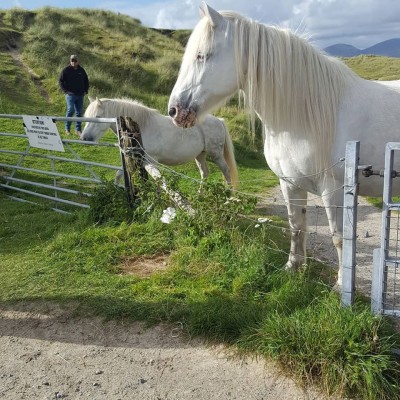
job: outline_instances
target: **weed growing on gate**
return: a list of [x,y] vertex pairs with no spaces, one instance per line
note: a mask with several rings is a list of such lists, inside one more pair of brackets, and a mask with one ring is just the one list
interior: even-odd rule
[[178,222],[179,225],[186,234],[182,236],[195,245],[201,240],[208,237],[214,233],[221,230],[225,232],[234,229],[239,229],[238,222],[238,216],[248,214],[254,210],[257,200],[255,197],[232,192],[231,190],[221,183],[216,183],[210,184],[206,183],[202,188],[201,192],[189,197],[189,201],[195,212],[194,214],[182,213]]
[[116,185],[110,181],[103,180],[103,182],[95,188],[93,193],[88,202],[90,207],[88,211],[88,217],[91,222],[95,224],[102,224],[106,223],[113,224],[120,224],[123,222],[131,222],[133,215],[132,209],[133,205],[131,204],[126,191],[124,188]]

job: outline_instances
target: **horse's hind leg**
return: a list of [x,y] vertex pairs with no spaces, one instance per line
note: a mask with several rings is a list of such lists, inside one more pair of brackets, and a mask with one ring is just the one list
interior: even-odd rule
[[228,185],[231,185],[231,179],[229,166],[227,164],[223,156],[223,155],[219,156],[214,156],[212,159],[215,164],[219,167],[223,174],[226,181]]
[[295,270],[305,263],[306,249],[306,231],[307,225],[306,216],[307,192],[281,179],[280,182],[281,189],[286,203],[291,234],[290,254],[286,265],[286,269],[291,270]]
[[203,152],[196,157],[195,158],[196,163],[200,173],[201,179],[200,191],[201,191],[203,182],[207,178],[209,174],[209,170],[206,161],[206,154],[207,153]]

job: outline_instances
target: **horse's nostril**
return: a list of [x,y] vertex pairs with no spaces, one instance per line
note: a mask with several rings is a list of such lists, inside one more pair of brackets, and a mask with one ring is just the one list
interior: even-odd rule
[[168,112],[170,117],[174,118],[177,114],[177,110],[176,107],[172,107],[168,110],[170,111]]

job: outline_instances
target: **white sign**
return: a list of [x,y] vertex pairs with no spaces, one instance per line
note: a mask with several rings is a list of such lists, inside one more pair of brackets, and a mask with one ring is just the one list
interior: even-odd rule
[[49,117],[43,116],[34,116],[24,115],[23,120],[24,128],[29,140],[30,145],[33,147],[56,151],[65,152],[63,144],[59,133],[56,125],[53,120]]

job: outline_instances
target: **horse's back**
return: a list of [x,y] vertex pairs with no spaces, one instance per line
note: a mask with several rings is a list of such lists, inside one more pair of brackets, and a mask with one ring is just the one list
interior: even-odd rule
[[[360,165],[372,165],[374,170],[380,170],[384,168],[385,152],[386,143],[400,141],[400,81],[390,81],[386,82],[368,81],[360,79],[346,92],[339,111],[337,126],[337,133],[334,158],[344,157],[346,141],[360,140]],[[375,196],[382,195],[382,178],[371,178],[363,178],[360,187],[360,193]],[[395,169],[400,170],[400,162],[395,162]],[[400,187],[395,189],[399,193]]]
[[393,80],[389,81],[372,81],[379,84],[380,84],[393,90],[398,91],[400,92],[400,80]]

